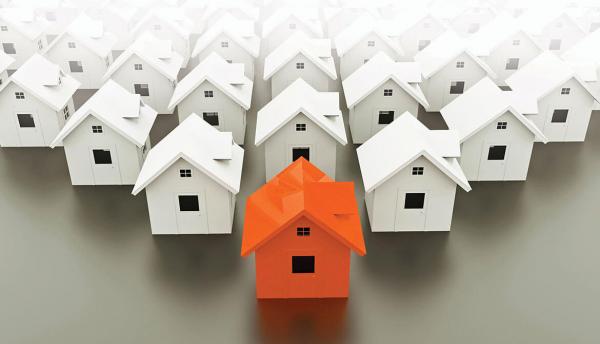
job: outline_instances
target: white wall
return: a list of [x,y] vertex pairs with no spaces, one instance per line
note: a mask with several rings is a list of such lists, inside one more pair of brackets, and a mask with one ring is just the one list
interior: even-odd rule
[[[445,28],[436,20],[429,16],[426,16],[410,28],[403,32],[398,40],[404,52],[404,57],[409,59],[414,57],[418,51],[419,40],[429,40],[430,42],[445,32]],[[427,22],[429,27],[425,27]]]
[[[22,34],[12,25],[0,19],[0,26],[8,26],[8,31],[0,31],[0,43],[13,43],[15,46],[16,54],[8,54],[16,60],[10,67],[10,69],[17,69],[35,53],[40,53],[47,45],[47,38],[42,33],[38,38],[31,40]],[[41,48],[37,43],[41,41]],[[0,49],[2,49],[2,45],[0,44]]]
[[[523,67],[541,53],[540,49],[531,39],[521,32],[519,32],[514,34],[504,41],[491,51],[489,56],[482,58],[494,72],[498,75],[498,79],[501,84],[504,84],[504,80],[514,73],[516,70],[506,70],[506,64],[509,58],[519,58],[518,70]],[[513,40],[520,40],[520,45],[513,45]]]
[[[312,38],[321,38],[316,35],[301,22],[291,15],[288,19],[279,24],[276,28],[272,30],[268,36],[263,38],[262,43],[265,47],[267,52],[269,52],[276,48],[288,38],[296,32],[301,31],[309,37]],[[290,24],[295,24],[296,28],[291,30]]]
[[[298,54],[288,62],[271,77],[271,87],[272,99],[297,79],[301,78],[318,91],[322,92],[326,92],[330,90],[330,79],[328,75],[302,54]],[[304,69],[296,69],[296,63],[304,62]]]
[[[552,21],[545,27],[537,38],[539,43],[542,48],[548,50],[551,39],[562,39],[560,50],[553,50],[551,51],[557,54],[562,54],[586,35],[570,21],[562,16]],[[558,26],[560,22],[563,26]]]
[[[184,58],[183,68],[185,68],[190,57],[190,46],[189,37],[182,36],[176,31],[165,21],[153,18],[145,21],[135,32],[139,35],[147,31],[150,32],[160,39],[165,40],[171,40],[173,50],[180,54]],[[153,25],[160,25],[160,29],[155,29]]]
[[[375,33],[371,32],[358,42],[348,51],[344,55],[340,57],[340,75],[342,80],[346,78],[364,64],[364,59],[370,59],[379,52],[383,52],[388,56],[395,61],[400,61],[401,57],[385,42],[377,35]],[[375,45],[372,47],[368,46],[368,41],[374,41]]]
[[[251,55],[234,40],[222,33],[208,45],[191,61],[191,67],[195,67],[209,55],[213,52],[215,52],[225,60],[230,60],[234,63],[244,63],[244,73],[250,80],[254,80],[254,57]],[[225,41],[228,42],[228,47],[222,47],[220,43]]]

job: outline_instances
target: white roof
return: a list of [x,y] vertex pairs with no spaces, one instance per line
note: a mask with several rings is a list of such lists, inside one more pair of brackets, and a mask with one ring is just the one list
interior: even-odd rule
[[365,37],[371,33],[375,34],[393,50],[397,55],[403,55],[403,51],[398,42],[390,38],[396,34],[398,34],[392,29],[393,25],[388,22],[381,20],[375,20],[367,16],[363,16],[354,21],[353,23],[348,26],[335,37],[335,45],[338,55],[341,57],[356,45]]
[[600,30],[596,30],[589,34],[562,54],[562,58],[587,82],[598,81],[597,71],[600,66]]
[[423,93],[418,85],[421,80],[421,72],[418,64],[414,62],[395,62],[383,52],[379,52],[344,80],[342,84],[348,108],[352,108],[385,82],[391,79],[418,102],[425,107],[429,105]]
[[140,147],[144,145],[157,116],[157,112],[149,106],[144,104],[141,100],[139,95],[130,93],[125,89],[112,80],[109,80],[74,113],[54,140],[51,145],[52,148],[60,143],[89,116],[94,116],[112,129]]
[[269,17],[264,20],[262,28],[262,37],[265,38],[270,35],[272,31],[276,29],[279,25],[283,23],[291,16],[295,17],[298,21],[302,23],[317,37],[323,37],[323,31],[319,17],[318,9],[311,7],[296,7],[292,8],[288,7],[282,7],[276,11]]
[[97,55],[103,58],[111,54],[113,47],[118,40],[118,38],[112,33],[105,31],[103,25],[102,21],[93,19],[82,13],[67,27],[66,31],[53,40],[48,46],[45,51],[50,51],[64,35],[68,34]]
[[36,53],[29,58],[24,64],[11,75],[10,80],[29,92],[48,105],[55,111],[61,110],[71,98],[80,85],[78,81],[70,76],[65,74],[59,69],[58,65],[54,64],[42,56]]
[[331,41],[328,39],[314,39],[310,38],[303,33],[299,31],[289,37],[269,54],[264,61],[264,80],[271,78],[275,73],[292,59],[300,53],[313,63],[333,80],[337,79],[337,74],[333,58],[331,54]]
[[[201,18],[198,19],[204,22],[219,15],[221,11],[237,10],[244,14],[249,20],[254,21],[258,20],[260,12],[258,7],[249,5],[250,4],[240,1],[221,1],[210,1],[207,5]],[[224,12],[224,16],[228,12]]]
[[461,143],[465,141],[480,130],[484,128],[508,111],[528,129],[538,139],[547,143],[547,139],[537,127],[518,110],[519,104],[514,102],[511,91],[503,91],[490,79],[485,77],[467,90],[461,95],[442,108],[440,111],[448,127],[456,131],[459,137]]
[[523,29],[533,35],[540,35],[546,27],[561,16],[568,20],[583,33],[583,31],[579,25],[565,10],[564,6],[560,5],[552,4],[552,2],[544,2],[542,6],[537,6],[527,9],[522,15],[518,17],[518,21]]
[[471,188],[456,158],[460,157],[460,143],[456,132],[452,130],[429,130],[409,112],[405,112],[356,149],[364,185],[366,192],[371,192],[422,155],[426,158],[466,191],[470,192]]
[[466,39],[460,37],[454,32],[449,30],[444,33],[434,40],[425,48],[417,53],[413,59],[420,64],[423,75],[427,79],[439,71],[451,61],[462,53],[466,53],[470,57],[491,77],[496,78],[496,74],[492,71],[488,65],[470,51],[467,47],[467,43]]
[[35,40],[45,33],[46,29],[51,25],[44,19],[34,15],[33,9],[29,8],[0,8],[0,18],[8,23],[18,31],[31,40]]
[[260,110],[258,111],[257,116],[255,144],[259,145],[266,141],[271,135],[281,128],[293,118],[301,112],[305,115],[341,144],[345,145],[347,142],[342,114],[339,105],[339,92],[320,92],[311,87],[307,82],[299,78],[275,97]]
[[400,35],[413,27],[417,24],[422,20],[428,18],[432,21],[435,21],[447,29],[447,25],[434,16],[427,10],[421,7],[416,7],[411,4],[411,6],[407,8],[402,10],[392,19],[396,26],[396,32]]
[[372,6],[372,4],[366,2],[360,1],[353,1],[342,3],[337,7],[323,7],[323,18],[327,23],[339,15],[350,13],[348,14],[358,13],[375,18],[380,18],[381,16],[378,11],[376,6]]
[[179,159],[183,159],[233,193],[237,194],[239,190],[244,152],[242,148],[235,144],[231,132],[221,132],[195,114],[191,114],[171,132],[149,151],[132,192],[134,196],[151,183],[175,162]]
[[185,10],[181,8],[171,7],[156,7],[158,8],[153,8],[136,24],[132,30],[132,34],[134,37],[140,34],[140,33],[147,23],[156,20],[169,26],[180,36],[185,39],[189,39],[193,25],[193,23],[185,14]]
[[246,110],[250,109],[252,94],[253,82],[244,75],[244,65],[240,63],[229,63],[216,53],[213,52],[202,61],[178,83],[169,104],[169,109],[172,109],[190,94],[200,85],[205,81],[207,81],[224,93]]
[[1,73],[8,69],[13,62],[14,64],[15,59],[2,51],[0,51],[0,73]]
[[529,35],[528,33],[521,29],[519,22],[512,17],[506,14],[500,14],[493,19],[470,37],[469,40],[469,49],[475,56],[489,56],[493,50],[505,41],[509,39],[517,33],[521,32],[538,48],[538,52],[542,50],[537,44]]
[[110,65],[104,77],[105,81],[128,60],[133,55],[135,55],[156,69],[160,73],[172,81],[177,80],[177,76],[183,63],[183,57],[171,49],[171,41],[167,40],[160,40],[150,33],[146,32],[141,36],[126,50]]
[[260,38],[254,33],[254,22],[247,20],[240,20],[227,13],[220,19],[220,20],[210,27],[197,39],[194,49],[192,53],[192,57],[196,57],[204,49],[220,35],[223,34],[227,36],[239,45],[251,55],[256,58],[260,52]]

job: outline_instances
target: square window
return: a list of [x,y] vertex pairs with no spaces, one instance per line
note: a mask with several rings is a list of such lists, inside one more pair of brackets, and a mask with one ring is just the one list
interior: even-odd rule
[[294,147],[296,148],[292,148],[292,161],[296,161],[298,159],[302,157],[308,161],[310,160],[310,149],[307,147]]
[[304,69],[304,63],[302,62],[297,62],[296,65],[296,69]]
[[423,209],[424,207],[425,193],[406,193],[405,196],[404,208],[407,209]]
[[68,42],[68,48],[76,48],[76,46],[75,42]]
[[0,26],[0,30],[3,31],[8,31],[8,27],[4,25],[2,26]]
[[135,94],[139,94],[141,96],[149,96],[149,89],[148,84],[134,84],[134,92]]
[[136,63],[135,65],[134,63],[134,70],[143,70],[143,68],[142,64],[140,64]]
[[549,50],[560,50],[561,48],[561,39],[551,39],[549,45]]
[[363,62],[363,64],[365,64],[370,60],[368,59],[364,59]]
[[507,70],[517,70],[519,66],[519,58],[508,58],[505,68]]
[[196,195],[178,195],[179,210],[183,212],[184,211],[188,212],[186,211],[198,212],[199,210],[199,203],[198,196]]
[[219,121],[218,112],[203,112],[203,119],[208,123],[213,126],[217,126],[219,125]]
[[424,167],[413,167],[412,170],[412,175],[423,175],[424,173]]
[[180,177],[184,178],[188,178],[192,176],[192,174],[191,169],[180,169],[179,171]]
[[502,130],[508,129],[507,128],[507,122],[503,121],[499,122],[497,122],[497,129]]
[[297,227],[297,230],[296,235],[299,236],[310,236],[310,228],[308,227]]
[[551,122],[554,123],[564,123],[567,121],[568,113],[568,109],[555,109],[552,116]]
[[24,92],[15,92],[15,95],[16,99],[25,99],[25,97]]
[[228,59],[227,61],[226,59],[227,63],[230,63],[231,65],[232,61],[233,60]]
[[204,90],[204,95],[206,98],[213,97],[214,95],[212,90],[206,90],[205,92]]
[[478,23],[473,23],[469,25],[468,29],[468,33],[471,34],[476,33],[478,30],[479,32],[480,24]]
[[394,111],[379,111],[378,118],[378,124],[385,125],[389,124],[390,123],[394,120]]
[[18,123],[21,128],[34,128],[35,126],[35,122],[33,117],[32,114],[17,114]]
[[68,106],[65,106],[63,109],[63,111],[64,119],[67,120],[69,118],[70,114]]
[[0,87],[3,83],[3,80],[4,79],[0,78]]
[[156,30],[161,30],[162,28],[160,24],[155,24],[154,26],[153,24],[153,29]]
[[375,41],[371,40],[370,40],[367,42],[367,46],[370,47],[374,47],[375,45]]
[[489,147],[488,156],[488,160],[505,160],[506,146],[502,145],[497,145],[499,146],[491,146]]
[[464,68],[464,61],[457,61],[456,64],[456,68]]
[[426,48],[431,42],[430,40],[419,40],[418,43],[418,50],[420,51]]
[[296,131],[306,131],[306,124],[304,123],[297,123],[295,127],[296,127]]
[[391,89],[384,89],[383,95],[386,96],[392,96],[393,92],[393,90]]
[[96,149],[93,150],[93,155],[95,164],[112,164],[112,160],[110,150]]
[[519,39],[515,39],[517,40],[513,40],[512,43],[513,46],[519,46],[521,42]]
[[455,81],[451,82],[450,90],[450,94],[462,94],[464,91],[465,82],[463,81]]
[[83,72],[82,63],[81,61],[69,61],[69,67],[71,72],[74,73],[79,73]]
[[296,24],[294,23],[289,23],[289,29],[293,29],[292,30],[296,29]]
[[103,127],[99,125],[93,125],[92,128],[92,132],[95,133],[103,133]]
[[43,42],[40,40],[39,39],[37,43],[38,47],[38,50],[42,50],[43,48]]
[[45,14],[46,20],[53,22],[57,20],[55,12],[49,11],[48,10]]
[[292,273],[315,273],[315,256],[292,256]]
[[221,43],[221,47],[225,48],[229,47],[229,45],[227,41],[222,41]]
[[572,89],[568,88],[562,88],[561,91],[561,95],[568,95],[570,94],[570,90]]
[[15,44],[13,43],[2,43],[3,49],[6,54],[16,54]]

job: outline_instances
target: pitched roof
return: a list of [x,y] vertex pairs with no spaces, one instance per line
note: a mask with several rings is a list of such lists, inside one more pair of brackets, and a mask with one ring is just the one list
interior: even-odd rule
[[311,7],[282,7],[276,11],[270,16],[264,20],[262,28],[262,38],[268,37],[271,33],[274,30],[281,24],[285,22],[288,18],[292,16],[302,23],[317,37],[323,37],[323,31],[319,17],[318,9]]
[[597,72],[598,68],[600,68],[600,30],[595,30],[594,32],[590,33],[585,37],[563,53],[561,57],[581,76],[584,81],[598,81]]
[[178,35],[187,40],[191,34],[191,28],[193,27],[193,23],[185,14],[184,9],[175,7],[157,7],[149,10],[147,14],[142,18],[138,22],[133,28],[131,32],[134,37],[140,34],[146,23],[154,19],[158,20],[171,27]]
[[6,70],[14,63],[15,59],[2,51],[0,51],[0,73],[4,72]]
[[418,84],[421,80],[421,75],[419,65],[414,62],[395,62],[383,52],[379,52],[366,63],[361,66],[343,81],[344,94],[346,99],[347,107],[351,108],[357,104],[388,80],[392,80],[402,88],[406,92],[425,107],[429,106],[427,101]]
[[494,49],[517,33],[522,32],[534,45],[539,51],[543,50],[528,33],[521,29],[519,22],[512,17],[506,14],[500,14],[493,19],[470,37],[468,45],[470,51],[472,51],[475,56],[489,56]]
[[528,119],[518,110],[519,104],[515,103],[511,95],[512,91],[503,91],[490,79],[485,77],[466,91],[460,96],[456,98],[440,110],[443,117],[449,128],[455,130],[461,143],[465,141],[508,111],[520,122],[538,139],[544,142],[548,140],[541,131],[537,128],[535,124]]
[[169,109],[173,109],[178,104],[197,88],[201,84],[205,81],[207,81],[231,98],[242,107],[247,110],[250,108],[252,95],[253,82],[244,75],[244,65],[241,63],[229,63],[216,53],[214,51],[202,61],[178,83],[169,104]]
[[219,14],[219,11],[237,10],[244,14],[249,20],[254,21],[258,20],[260,12],[258,7],[252,6],[246,2],[240,1],[211,1],[207,2],[207,4],[200,20],[205,22],[210,19]]
[[93,19],[83,13],[82,13],[68,26],[66,30],[52,41],[45,49],[45,53],[51,50],[64,35],[68,34],[95,54],[103,58],[112,53],[112,49],[118,39],[113,33],[107,32],[104,28],[102,21]]
[[176,52],[172,50],[171,41],[167,40],[160,40],[150,33],[147,32],[142,35],[110,65],[103,78],[105,81],[128,60],[134,54],[150,65],[167,78],[172,81],[177,80],[178,73],[183,64],[183,57]]
[[191,114],[149,151],[132,192],[133,196],[137,194],[151,183],[175,162],[181,158],[185,160],[199,170],[236,195],[239,190],[244,152],[242,148],[235,144],[231,132],[221,132],[206,122],[196,114]]
[[251,195],[247,200],[241,251],[242,256],[248,255],[277,235],[295,220],[301,217],[305,217],[316,223],[319,227],[346,246],[350,248],[360,255],[366,254],[356,199],[354,193],[354,184],[350,182],[335,182],[304,158],[300,158],[294,162]]
[[581,27],[570,15],[562,4],[553,4],[550,2],[543,2],[543,5],[537,5],[528,9],[522,14],[517,19],[523,29],[533,35],[540,35],[547,26],[560,17],[563,16],[584,34],[584,31]]
[[259,145],[266,141],[270,136],[282,127],[298,114],[302,113],[305,115],[344,146],[347,142],[343,119],[339,104],[339,92],[320,92],[311,87],[307,82],[299,78],[275,97],[260,110],[258,111],[257,116],[255,144]]
[[381,20],[375,20],[372,18],[367,16],[363,16],[354,21],[353,23],[348,26],[335,37],[335,45],[337,53],[341,57],[349,51],[368,35],[372,33],[379,37],[383,42],[399,56],[403,55],[404,53],[398,42],[391,38],[393,36],[397,34],[390,22]]
[[299,54],[301,54],[307,58],[332,79],[337,79],[337,74],[333,58],[331,54],[331,43],[329,39],[314,39],[307,37],[303,32],[296,32],[288,38],[270,53],[264,60],[264,81],[270,78],[289,61]]
[[37,39],[38,38],[45,33],[46,29],[49,27],[49,23],[43,18],[36,17],[32,9],[30,8],[0,8],[0,18],[10,24],[19,32],[31,40]]
[[94,116],[112,129],[140,147],[144,145],[157,116],[157,112],[149,106],[144,104],[141,100],[139,95],[130,93],[125,89],[112,80],[109,80],[74,113],[54,140],[51,145],[52,148],[60,143],[89,116]]
[[416,25],[422,20],[428,18],[432,21],[435,21],[446,29],[447,25],[438,18],[432,15],[426,8],[414,6],[412,2],[408,8],[404,8],[392,19],[396,26],[396,31],[398,35],[401,35]]
[[450,130],[429,130],[409,112],[405,112],[373,136],[357,149],[357,154],[366,192],[371,192],[422,155],[466,191],[471,191],[470,186],[456,158],[460,157],[460,145],[457,132]]
[[191,56],[195,57],[221,34],[224,34],[230,38],[239,45],[251,55],[256,58],[259,54],[260,50],[260,38],[254,33],[254,22],[247,20],[240,20],[227,13],[222,18],[207,29],[197,40]]
[[351,1],[349,2],[342,3],[337,7],[330,7],[328,6],[323,8],[323,16],[325,21],[328,22],[332,20],[339,15],[348,13],[353,14],[358,12],[362,15],[369,16],[373,18],[380,18],[381,16],[376,6],[373,6],[373,4],[360,1]]

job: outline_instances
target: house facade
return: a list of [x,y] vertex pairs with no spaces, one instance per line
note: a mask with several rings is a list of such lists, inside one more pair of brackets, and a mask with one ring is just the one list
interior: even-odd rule
[[16,61],[11,65],[11,69],[17,69],[29,59],[33,55],[37,53],[41,53],[48,43],[45,34],[49,24],[42,18],[36,17],[34,13],[31,9],[19,8],[2,8],[0,11],[0,42],[3,52],[11,56]]
[[427,47],[429,44],[446,31],[446,24],[435,17],[425,10],[417,11],[419,10],[407,10],[401,12],[399,16],[393,20],[398,24],[398,41],[404,53],[405,59],[411,59],[420,51]]
[[568,49],[584,37],[586,33],[576,20],[572,17],[559,6],[548,4],[547,6],[531,8],[524,13],[519,18],[519,22],[522,27],[537,40],[539,45],[544,49],[559,55]]
[[317,8],[288,8],[282,7],[275,11],[263,21],[262,30],[262,43],[268,52],[276,48],[291,36],[297,32],[301,32],[308,37],[313,38],[321,38],[324,36],[322,26],[319,17],[319,13]]

